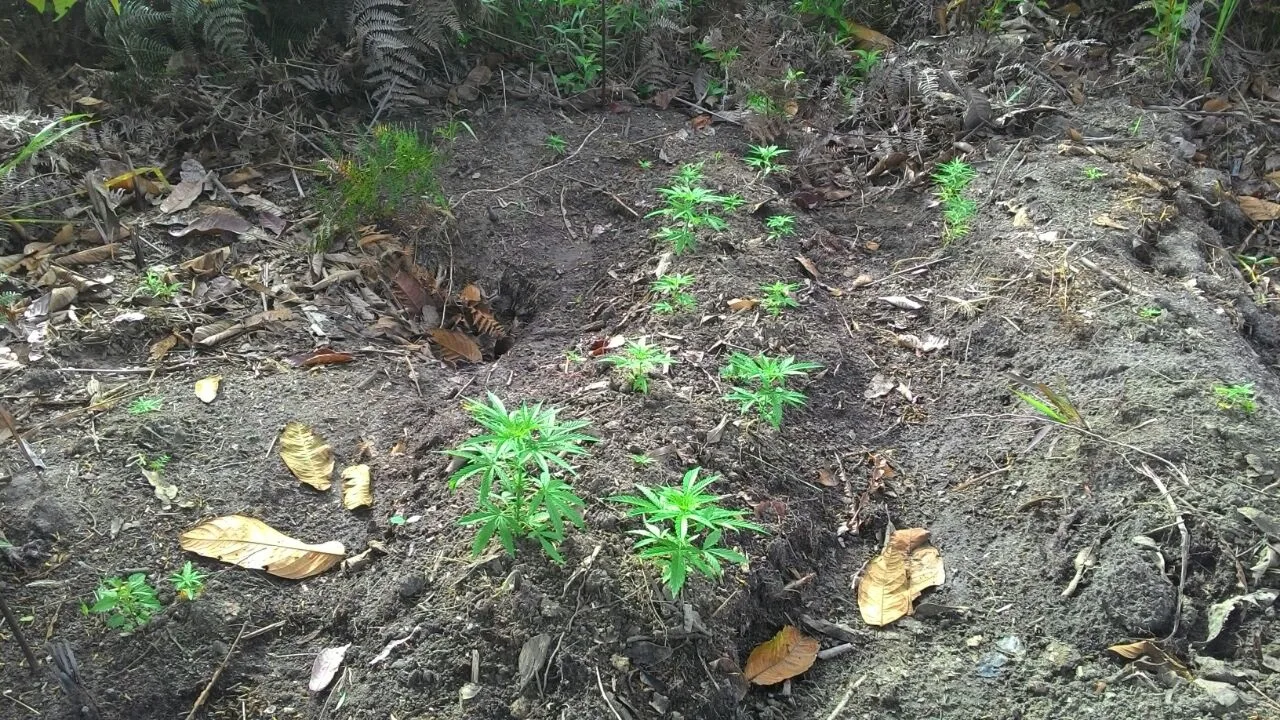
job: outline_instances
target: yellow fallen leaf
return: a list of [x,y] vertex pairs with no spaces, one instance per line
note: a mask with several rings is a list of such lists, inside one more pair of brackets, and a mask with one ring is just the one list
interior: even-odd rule
[[219,391],[221,376],[211,376],[200,380],[195,383],[194,390],[196,397],[206,404],[212,403],[217,396]]
[[924,590],[932,587],[941,586],[945,581],[945,571],[941,555],[937,548],[927,545],[917,549],[911,554],[908,565],[909,587],[909,594],[913,602]]
[[773,685],[801,674],[808,670],[814,663],[819,649],[818,641],[799,632],[794,626],[786,625],[774,637],[753,649],[748,659],[743,675],[749,682],[759,685]]
[[885,626],[911,613],[911,600],[907,558],[903,552],[895,547],[891,546],[870,562],[859,583],[858,590],[858,604],[862,618],[869,626]]
[[727,306],[734,312],[743,312],[753,310],[758,304],[758,300],[751,298],[734,298],[726,301]]
[[331,477],[335,464],[331,448],[306,425],[300,422],[290,421],[285,427],[280,439],[282,459],[294,475],[302,482],[322,491],[328,490],[331,486]]
[[373,501],[371,489],[370,467],[366,464],[358,464],[344,469],[341,474],[343,482],[343,504],[347,509],[352,510],[362,507],[368,507],[372,505]]
[[180,535],[180,546],[185,550],[249,569],[259,569],[280,577],[291,579],[302,579],[328,570],[344,558],[346,549],[341,542],[332,541],[317,545],[307,544],[285,535],[257,519],[239,515],[229,515],[216,518],[192,528]]

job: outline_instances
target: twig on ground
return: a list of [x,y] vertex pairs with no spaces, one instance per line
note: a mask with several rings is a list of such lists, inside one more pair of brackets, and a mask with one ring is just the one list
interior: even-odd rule
[[184,720],[193,720],[208,699],[214,686],[223,672],[231,656],[234,652],[243,636],[247,625],[246,621],[241,627],[235,639],[220,664],[215,670],[206,686],[197,698],[192,708],[186,716]]
[[916,271],[930,266],[935,264],[949,260],[949,258],[939,258],[908,268],[904,270],[895,272],[867,283],[860,287],[869,287],[892,278],[912,273]]
[[576,242],[577,238],[570,223],[567,215],[567,211],[565,203],[565,188],[562,186],[559,197],[563,223],[570,238],[572,240]]
[[609,698],[604,688],[600,672],[597,666],[595,669],[599,691],[616,720],[622,720],[621,716],[614,707],[612,702]]
[[851,699],[854,692],[866,679],[868,675],[864,674],[851,684],[832,713],[827,716],[826,720],[835,720],[844,710]]
[[466,197],[474,193],[497,193],[510,189],[539,174],[564,164],[579,154],[594,134],[603,127],[603,121],[589,132],[576,149],[557,162],[539,169],[535,170],[508,184],[498,188],[481,188],[465,191],[457,199],[450,202],[450,207],[455,209],[461,206]]
[[1172,625],[1168,638],[1172,638],[1177,634],[1180,624],[1183,596],[1190,557],[1191,539],[1184,517],[1179,510],[1163,480],[1144,462],[1137,470],[1151,480],[1160,492],[1174,515],[1181,537],[1181,561],[1178,585]]
[[38,670],[38,663],[16,618],[2,596],[0,596],[0,613],[13,634],[29,666],[29,671],[33,676]]

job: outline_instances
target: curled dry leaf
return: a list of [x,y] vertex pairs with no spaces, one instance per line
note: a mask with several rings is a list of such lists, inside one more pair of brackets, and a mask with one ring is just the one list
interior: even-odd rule
[[362,507],[370,507],[373,503],[370,468],[367,464],[358,464],[344,469],[341,474],[343,485],[343,504],[347,509],[352,510]]
[[159,363],[175,346],[180,338],[175,334],[171,333],[156,341],[150,346],[148,354],[149,361],[153,363]]
[[858,591],[859,610],[865,623],[874,626],[885,626],[911,613],[911,599],[907,557],[900,549],[890,546],[869,563],[859,582]]
[[773,638],[753,649],[748,659],[744,673],[745,678],[751,683],[758,685],[773,685],[802,674],[812,666],[817,656],[819,645],[816,639],[806,636],[793,626],[786,625]]
[[305,543],[283,534],[257,519],[240,515],[229,515],[215,518],[190,529],[180,535],[180,546],[185,550],[245,568],[263,570],[275,576],[291,579],[302,579],[326,571],[342,560],[346,550],[341,542],[331,541],[317,545]]
[[430,332],[431,337],[444,351],[446,359],[453,360],[464,360],[474,363],[482,361],[482,354],[480,346],[472,336],[465,332],[440,328],[433,328]]
[[331,485],[331,477],[335,464],[331,448],[305,424],[292,420],[285,427],[280,439],[281,449],[280,453],[283,460],[290,470],[300,481],[321,491],[327,491]]
[[172,192],[161,202],[160,212],[166,215],[189,208],[200,196],[204,190],[203,178],[195,180],[182,180],[178,185],[174,186]]
[[323,346],[310,352],[298,354],[288,358],[288,363],[295,367],[309,367],[319,365],[350,363],[355,358],[351,353],[335,351],[330,346]]
[[249,222],[232,210],[225,208],[211,208],[208,212],[185,227],[169,230],[171,236],[182,237],[192,233],[203,234],[226,232],[242,235],[252,231],[253,227]]
[[179,267],[183,270],[201,276],[210,276],[220,272],[231,254],[230,246],[224,246],[183,262]]
[[916,351],[918,353],[926,353],[946,348],[950,342],[945,338],[930,334],[925,336],[922,340],[919,336],[911,334],[904,334],[896,336],[897,341],[900,346]]
[[212,403],[216,398],[219,391],[221,376],[211,376],[201,379],[195,383],[194,390],[196,397],[206,404]]
[[793,258],[812,279],[819,279],[820,274],[815,264],[808,258],[802,255],[798,255]]
[[867,388],[864,392],[864,398],[870,400],[886,396],[894,389],[897,383],[881,374],[875,374],[871,380]]
[[311,692],[321,692],[329,686],[339,670],[347,652],[351,645],[347,644],[342,646],[326,648],[317,655],[312,666],[308,687]]
[[758,299],[748,298],[734,298],[727,301],[727,306],[734,312],[745,312],[753,310],[759,303]]
[[877,298],[881,301],[900,309],[913,311],[923,309],[923,304],[904,296],[886,296]]
[[121,247],[120,243],[110,243],[56,258],[54,262],[60,266],[67,267],[96,264],[114,258]]

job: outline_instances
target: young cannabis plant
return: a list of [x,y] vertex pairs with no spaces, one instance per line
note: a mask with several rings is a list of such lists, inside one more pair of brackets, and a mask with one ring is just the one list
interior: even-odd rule
[[1215,396],[1218,409],[1226,411],[1235,410],[1247,415],[1252,415],[1257,409],[1253,382],[1242,384],[1215,384],[1212,389]]
[[761,287],[763,295],[760,302],[761,306],[772,316],[778,316],[786,308],[798,308],[799,304],[792,294],[800,287],[796,284],[778,281]]
[[807,377],[808,371],[822,368],[818,363],[796,361],[793,356],[773,357],[762,354],[753,357],[736,351],[728,359],[728,363],[721,371],[721,376],[733,383],[734,387],[725,399],[740,403],[740,413],[745,414],[755,410],[763,420],[776,429],[780,427],[785,407],[802,407],[807,399],[803,392],[786,388],[789,379]]
[[781,156],[789,151],[774,145],[750,145],[748,151],[744,157],[744,163],[766,175],[779,170],[782,166],[778,161]]
[[455,489],[463,481],[478,477],[477,510],[461,518],[459,524],[479,527],[471,551],[478,556],[496,536],[509,554],[515,554],[517,538],[534,539],[555,562],[563,562],[557,547],[564,537],[566,521],[582,528],[581,508],[585,505],[559,474],[572,475],[576,472],[566,458],[586,454],[585,444],[598,440],[580,431],[590,423],[583,420],[562,421],[557,419],[557,409],[525,404],[509,412],[496,395],[489,393],[486,402],[467,401],[464,406],[485,432],[470,438],[446,453],[464,462],[450,478],[450,488]]
[[630,341],[615,354],[600,358],[600,362],[615,366],[621,377],[636,392],[647,394],[649,389],[649,374],[658,371],[664,371],[676,361],[667,353],[656,346],[648,344],[643,338],[635,341]]
[[726,199],[697,184],[701,179],[701,164],[686,164],[680,169],[671,185],[657,190],[666,202],[665,206],[649,213],[646,217],[661,217],[671,224],[660,229],[655,237],[670,244],[675,254],[681,254],[694,248],[699,230],[724,231],[728,224],[714,212],[713,207],[723,205]]
[[148,270],[142,281],[140,290],[158,299],[170,299],[182,289],[182,282],[167,282],[164,274],[155,270]]
[[658,314],[673,314],[693,309],[696,305],[696,298],[684,289],[694,283],[694,276],[678,273],[672,273],[661,277],[651,284],[651,288],[661,299],[654,303],[653,311]]
[[721,544],[724,533],[736,530],[764,533],[766,529],[745,520],[746,511],[724,509],[717,504],[724,498],[706,491],[719,477],[714,475],[698,478],[701,468],[695,467],[684,474],[680,486],[652,489],[642,485],[635,486],[641,495],[611,496],[610,501],[629,506],[627,516],[641,518],[645,528],[630,532],[640,538],[633,546],[639,558],[657,565],[661,569],[663,581],[674,597],[678,597],[691,571],[716,580],[723,575],[722,562],[745,565],[745,556]]
[[795,234],[795,220],[794,216],[786,215],[772,215],[765,221],[765,225],[769,239],[776,240],[791,236]]
[[1084,169],[1083,173],[1085,178],[1091,181],[1098,181],[1105,177],[1105,173],[1100,168],[1091,166]]
[[123,580],[117,577],[105,579],[94,592],[93,604],[81,607],[84,613],[103,615],[108,628],[129,632],[147,623],[150,617],[163,609],[154,589],[147,582],[145,574],[136,573]]
[[944,243],[969,234],[971,228],[971,222],[977,211],[976,201],[963,196],[964,192],[976,176],[976,171],[972,166],[957,158],[939,165],[933,177],[937,188],[937,194],[943,206],[944,226]]
[[187,561],[179,571],[171,575],[169,579],[174,587],[178,597],[188,600],[193,600],[204,591],[206,575],[196,570],[191,562]]
[[130,414],[137,415],[142,415],[151,413],[160,409],[164,398],[158,397],[138,397],[130,404],[127,409]]
[[556,134],[551,134],[546,137],[545,142],[545,146],[555,154],[560,155],[565,154],[567,147],[567,143],[564,138]]

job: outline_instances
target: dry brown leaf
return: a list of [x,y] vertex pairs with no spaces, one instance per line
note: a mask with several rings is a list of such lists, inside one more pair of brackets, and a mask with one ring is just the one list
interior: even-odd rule
[[353,361],[354,355],[350,353],[337,351],[328,346],[322,346],[312,351],[288,357],[288,363],[295,367],[308,367],[322,365],[347,363]]
[[192,233],[202,234],[226,232],[234,233],[238,235],[249,233],[253,228],[251,224],[237,213],[229,209],[216,207],[208,210],[204,215],[182,228],[169,230],[171,236],[182,237]]
[[907,556],[900,550],[891,546],[871,561],[860,579],[858,589],[858,604],[862,618],[868,625],[877,626],[887,625],[911,613],[911,599]]
[[202,276],[214,275],[220,272],[231,254],[230,246],[224,246],[183,262],[180,266],[181,269]]
[[1223,97],[1212,97],[1205,101],[1201,109],[1206,112],[1221,112],[1227,110],[1231,107],[1231,103]]
[[431,338],[442,347],[447,359],[460,359],[475,363],[482,361],[482,355],[480,347],[472,336],[464,332],[439,328],[435,328],[430,331]]
[[873,29],[852,21],[845,21],[845,31],[857,40],[857,44],[860,49],[887,51],[893,49],[895,42],[887,36]]
[[155,363],[161,361],[176,345],[179,339],[177,335],[171,333],[156,341],[150,346],[148,355],[149,361]]
[[459,291],[458,296],[460,302],[468,304],[472,304],[481,302],[483,298],[481,289],[476,284],[468,284]]
[[216,398],[219,391],[221,376],[210,376],[197,381],[194,386],[194,390],[196,397],[206,404],[212,403]]
[[744,673],[745,678],[751,683],[758,685],[773,685],[802,674],[812,666],[816,658],[820,643],[816,639],[806,636],[793,626],[786,625],[772,638],[753,649],[748,659]]
[[1125,231],[1129,230],[1130,228],[1124,224],[1112,218],[1109,215],[1104,214],[1094,217],[1092,221],[1094,224],[1103,227]]
[[836,487],[839,483],[834,474],[829,468],[820,468],[818,472],[818,480],[819,484],[825,487]]
[[888,546],[900,551],[905,554],[909,554],[929,541],[930,534],[928,530],[920,528],[908,528],[910,529],[895,530],[890,536]]
[[306,425],[296,421],[290,421],[285,427],[280,439],[281,457],[292,473],[302,482],[320,491],[327,491],[331,485],[331,477],[335,464],[330,446]]
[[815,264],[808,258],[802,255],[798,255],[793,258],[799,263],[806,273],[815,280],[819,278],[819,272]]
[[468,307],[472,327],[480,333],[497,337],[503,337],[507,334],[505,329],[488,310],[477,306]]
[[915,549],[911,554],[908,569],[909,583],[909,592],[912,602],[926,589],[941,586],[945,581],[945,570],[942,558],[938,549],[932,546],[926,546]]
[[260,569],[276,576],[291,579],[302,579],[326,571],[342,560],[345,555],[345,548],[341,542],[332,541],[316,545],[304,543],[283,534],[259,520],[241,515],[229,515],[213,519],[190,529],[180,535],[180,545],[182,549],[249,569]]
[[99,263],[114,258],[120,247],[120,243],[111,243],[63,256],[55,259],[55,263],[64,267],[69,267]]
[[204,190],[204,180],[201,178],[197,180],[184,180],[174,187],[172,191],[162,202],[160,206],[160,212],[165,215],[189,208],[200,196]]
[[362,507],[370,507],[373,503],[370,468],[367,464],[358,464],[344,469],[341,474],[343,482],[343,504],[347,509],[352,510]]
[[262,177],[260,173],[252,167],[247,166],[238,170],[223,175],[221,179],[223,183],[229,187],[234,187],[242,185],[252,180]]
[[727,305],[729,309],[735,312],[744,312],[752,310],[758,305],[759,300],[751,298],[734,298],[727,301]]
[[1244,213],[1254,222],[1263,222],[1280,220],[1280,203],[1273,202],[1250,196],[1240,196],[1239,204]]
[[1267,173],[1263,178],[1278,186],[1280,186],[1280,170],[1275,170]]

